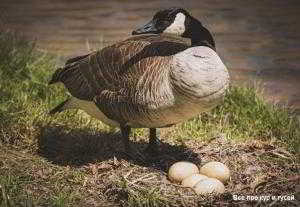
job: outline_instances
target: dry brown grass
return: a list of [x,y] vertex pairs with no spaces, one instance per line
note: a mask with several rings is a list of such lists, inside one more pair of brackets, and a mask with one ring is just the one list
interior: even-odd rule
[[[264,202],[244,200],[237,201],[233,200],[233,195],[246,196],[254,196],[269,195],[273,196],[292,195],[299,199],[300,192],[296,192],[296,186],[300,184],[300,178],[299,173],[300,165],[295,156],[284,149],[277,146],[270,142],[265,142],[254,140],[243,143],[229,141],[220,136],[208,141],[188,140],[183,143],[168,143],[167,137],[161,149],[162,153],[155,157],[146,157],[142,159],[130,159],[122,153],[123,147],[120,139],[120,135],[108,133],[90,134],[82,131],[72,130],[67,133],[59,127],[48,127],[40,131],[37,140],[37,151],[33,153],[12,150],[3,147],[0,153],[1,165],[0,172],[5,174],[7,179],[6,184],[1,183],[3,195],[10,195],[6,202],[40,204],[58,206],[201,206],[264,206],[272,204],[272,206],[295,206],[299,205],[299,200],[285,201],[272,201]],[[192,190],[170,182],[166,176],[168,167],[175,162],[180,160],[186,160],[194,162],[200,166],[209,161],[219,161],[225,163],[231,170],[231,179],[226,186],[225,194],[215,197],[199,197]],[[146,145],[146,139],[141,139],[131,144],[142,150]]]

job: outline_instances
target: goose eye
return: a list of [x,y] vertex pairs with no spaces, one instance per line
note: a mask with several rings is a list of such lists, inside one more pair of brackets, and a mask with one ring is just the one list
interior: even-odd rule
[[160,20],[158,23],[161,25],[165,25],[163,26],[169,25],[169,20],[165,19],[164,20]]
[[169,20],[163,20],[163,24],[168,25],[169,24]]

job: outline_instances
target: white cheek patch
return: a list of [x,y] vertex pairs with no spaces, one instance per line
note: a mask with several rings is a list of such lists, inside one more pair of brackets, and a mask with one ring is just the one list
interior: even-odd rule
[[182,13],[178,13],[175,18],[174,22],[168,27],[163,31],[163,33],[167,33],[181,35],[185,32],[185,24],[184,26],[185,18],[186,18],[184,14]]

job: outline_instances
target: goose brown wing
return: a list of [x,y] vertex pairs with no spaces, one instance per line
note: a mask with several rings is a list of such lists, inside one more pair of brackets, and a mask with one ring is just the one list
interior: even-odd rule
[[133,37],[78,59],[74,59],[63,68],[59,69],[53,77],[54,82],[61,81],[73,96],[85,100],[94,100],[96,104],[109,118],[122,121],[123,117],[128,117],[130,113],[137,116],[141,113],[146,113],[148,107],[157,108],[160,104],[164,104],[164,97],[168,94],[163,94],[162,90],[163,82],[166,81],[171,61],[173,55],[188,48],[188,44],[182,39],[165,36],[153,35],[144,35]]
[[115,91],[118,90],[131,88],[136,86],[141,77],[149,77],[148,73],[152,73],[160,69],[159,64],[167,64],[171,57],[173,55],[188,48],[188,46],[178,39],[165,36],[151,35],[146,36],[139,36],[130,38],[126,40],[105,48],[99,51],[95,54],[89,57],[89,61],[91,69],[91,73],[96,81],[101,85],[101,89],[107,89]]
[[100,51],[98,58],[105,60],[106,65],[102,65],[103,70],[95,71],[94,74],[98,73],[97,77],[101,77],[101,81],[106,81],[105,87],[95,96],[94,101],[103,113],[111,119],[125,123],[131,120],[136,120],[142,117],[150,117],[151,109],[155,110],[163,107],[169,105],[170,95],[165,87],[169,87],[169,80],[168,76],[172,59],[172,55],[176,54],[188,48],[188,44],[184,40],[165,36],[149,35],[151,36],[140,36],[131,38],[125,41],[106,48]]

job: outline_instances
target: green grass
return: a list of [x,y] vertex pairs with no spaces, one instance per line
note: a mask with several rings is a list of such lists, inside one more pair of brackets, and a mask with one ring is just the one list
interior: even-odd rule
[[226,135],[226,138],[233,139],[253,139],[268,140],[275,139],[288,147],[288,149],[295,152],[299,151],[300,145],[300,129],[299,131],[300,126],[295,114],[292,114],[289,109],[269,104],[262,98],[262,93],[256,88],[248,87],[231,86],[223,104],[217,107],[212,112],[201,114],[203,115],[181,125],[181,133],[182,135],[195,138],[200,137],[209,139],[220,134]]
[[[127,182],[121,179],[111,183],[99,182],[95,177],[94,171],[90,171],[89,163],[102,165],[106,160],[112,160],[112,155],[106,158],[105,149],[111,149],[110,143],[116,137],[109,134],[109,128],[100,122],[76,111],[69,111],[51,117],[46,112],[67,97],[66,90],[60,85],[49,87],[47,83],[58,64],[58,58],[38,51],[34,47],[33,43],[9,31],[1,31],[0,36],[0,154],[0,206],[34,206],[38,205],[57,206],[72,206],[76,205],[87,206],[97,203],[102,203],[117,202],[114,197],[122,196],[121,202],[116,204],[126,206],[159,206],[174,203],[168,198],[163,196],[158,188],[149,189],[128,187]],[[258,140],[275,143],[286,148],[291,154],[299,153],[300,145],[300,136],[299,123],[293,114],[287,109],[278,107],[265,102],[256,88],[232,86],[229,90],[224,103],[210,112],[205,113],[189,121],[168,129],[164,129],[163,135],[165,139],[179,145],[189,140],[197,140],[206,142],[221,136],[231,140],[241,141],[250,140]],[[109,196],[105,190],[107,185],[113,185],[117,188],[120,195],[113,194]],[[134,134],[135,140],[147,137],[144,129],[137,129]],[[56,146],[45,152],[43,148],[51,145]],[[105,132],[104,139],[99,138],[98,132]],[[100,154],[104,160],[97,160]],[[100,140],[109,140],[106,144]]]

